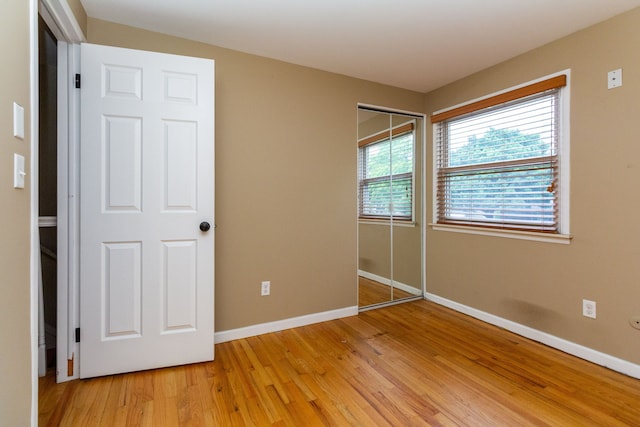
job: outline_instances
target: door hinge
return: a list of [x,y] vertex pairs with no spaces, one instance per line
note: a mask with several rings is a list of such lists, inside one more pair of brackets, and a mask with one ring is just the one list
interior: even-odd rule
[[81,75],[79,74],[75,74],[75,88],[80,88],[81,86]]
[[78,343],[80,342],[80,328],[76,328],[75,331],[75,342]]

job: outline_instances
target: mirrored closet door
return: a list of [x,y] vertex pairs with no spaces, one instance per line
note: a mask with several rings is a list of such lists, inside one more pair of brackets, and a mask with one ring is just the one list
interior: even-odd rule
[[423,291],[423,152],[423,117],[360,107],[358,111],[358,270],[359,308],[369,308],[404,300],[422,297]]

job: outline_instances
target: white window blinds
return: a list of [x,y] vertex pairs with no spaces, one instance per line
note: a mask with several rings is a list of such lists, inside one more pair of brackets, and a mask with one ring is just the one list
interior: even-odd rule
[[566,84],[565,75],[543,82],[523,88],[431,117],[436,125],[437,167],[436,204],[437,222],[441,224],[465,225],[558,233],[558,196],[559,90]]
[[413,199],[414,139],[413,122],[366,138],[359,142],[359,218],[384,219],[412,220],[413,214]]

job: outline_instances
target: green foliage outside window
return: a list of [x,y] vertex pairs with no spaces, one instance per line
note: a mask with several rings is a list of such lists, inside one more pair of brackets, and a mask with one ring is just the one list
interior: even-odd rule
[[[534,159],[552,155],[551,145],[542,138],[540,134],[525,134],[517,129],[491,129],[482,136],[470,136],[466,144],[456,150],[449,150],[449,167],[485,164],[483,171],[469,170],[451,173],[448,177],[447,197],[449,201],[447,216],[453,219],[480,220],[490,222],[495,219],[501,222],[521,223],[552,224],[554,220],[554,172],[549,162],[504,166],[499,163],[525,159]],[[493,162],[496,166],[490,167]]]

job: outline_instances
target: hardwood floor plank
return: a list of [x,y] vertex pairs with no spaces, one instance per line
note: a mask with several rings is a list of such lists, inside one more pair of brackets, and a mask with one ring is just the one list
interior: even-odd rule
[[216,362],[206,363],[56,384],[52,373],[41,379],[39,425],[46,426],[404,426],[547,425],[551,426],[620,425],[640,425],[640,381],[595,365],[426,301],[414,302],[368,311],[355,316],[216,345]]
[[[504,417],[501,422],[507,425],[523,425],[532,421],[516,413],[508,406],[504,406],[517,391],[523,379],[521,378],[504,381],[505,377],[498,372],[491,372],[489,382],[483,376],[485,369],[477,362],[482,359],[475,355],[484,352],[484,348],[478,348],[474,343],[469,343],[468,347],[473,348],[472,353],[465,349],[460,355],[447,351],[433,357],[428,364],[433,369],[434,377],[438,379],[440,385],[428,395],[433,396],[445,396],[449,399],[461,399],[461,402],[475,402],[474,405],[459,405],[456,412],[450,412],[449,415],[466,423],[468,419],[478,419],[483,420],[488,416],[487,422]],[[412,366],[424,364],[420,359],[420,354],[416,355],[412,348],[421,347],[410,342],[397,353],[404,359],[413,354],[417,359],[409,359]],[[463,344],[444,335],[438,345],[440,349],[458,348]],[[541,389],[540,385],[527,378],[524,383],[529,387]],[[493,403],[489,405],[480,404],[489,395]],[[492,411],[496,407],[500,408],[499,413],[486,414],[486,411]],[[446,405],[446,401],[439,401],[437,405]],[[478,389],[482,391],[481,396],[475,394]],[[392,363],[397,366],[402,360]],[[501,348],[499,343],[494,348]],[[492,343],[484,343],[485,346]]]
[[396,287],[392,288],[391,286],[369,279],[359,276],[358,279],[358,303],[360,307],[363,307],[371,305],[414,297],[415,295],[400,289]]

